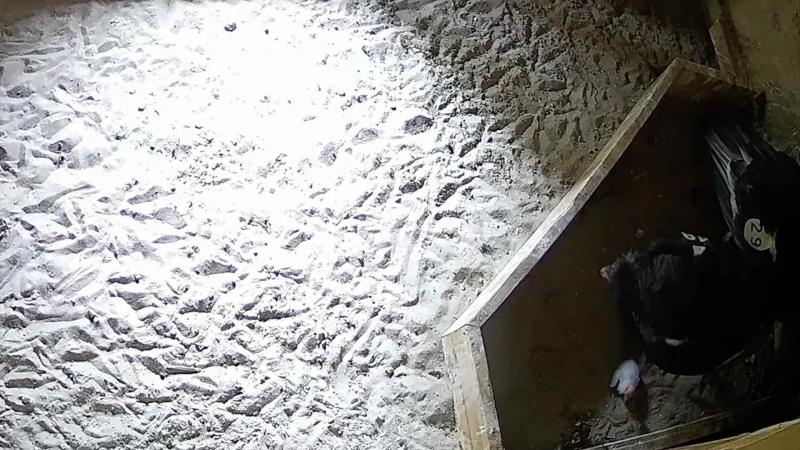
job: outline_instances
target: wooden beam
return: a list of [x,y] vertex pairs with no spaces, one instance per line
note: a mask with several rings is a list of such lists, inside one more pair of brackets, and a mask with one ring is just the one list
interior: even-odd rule
[[479,327],[467,325],[446,335],[443,339],[446,367],[454,400],[458,435],[463,450],[502,450],[502,446],[498,421],[494,401],[483,340]]
[[592,447],[585,450],[655,450],[669,448],[707,436],[715,434],[728,428],[746,423],[764,414],[768,414],[780,403],[776,397],[769,397],[757,401],[741,408],[712,415],[684,424],[603,445]]
[[733,437],[706,443],[698,444],[680,448],[680,450],[751,450],[786,449],[796,449],[800,448],[800,419],[796,419],[761,429],[755,432],[743,434]]
[[713,1],[709,8],[713,23],[709,29],[709,34],[713,43],[718,64],[722,73],[740,85],[749,87],[751,84],[743,53],[733,25],[730,19],[730,10],[727,1]]

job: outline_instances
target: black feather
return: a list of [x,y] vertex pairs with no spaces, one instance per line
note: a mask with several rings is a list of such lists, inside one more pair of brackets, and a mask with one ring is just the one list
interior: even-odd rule
[[784,294],[800,269],[800,237],[796,236],[800,228],[800,166],[789,156],[776,150],[755,131],[734,121],[726,119],[711,124],[706,130],[705,137],[711,154],[714,184],[723,216],[740,251],[737,257],[741,258],[742,274],[752,283],[758,284],[766,293],[765,297],[773,304],[767,307],[777,315],[800,313],[800,301],[789,298]]
[[736,280],[737,266],[726,263],[726,249],[719,250],[708,242],[693,237],[654,241],[644,249],[621,256],[612,278],[612,294],[618,304],[623,323],[629,335],[633,334],[641,341],[649,360],[668,372],[679,374],[697,374],[706,372],[742,349],[751,338],[758,324],[758,315],[751,309],[760,302],[753,302]]

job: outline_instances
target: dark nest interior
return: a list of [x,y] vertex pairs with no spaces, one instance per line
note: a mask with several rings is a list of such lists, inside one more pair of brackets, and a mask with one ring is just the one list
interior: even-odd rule
[[731,414],[731,423],[748,425],[756,420],[778,419],[785,410],[776,397],[800,381],[790,350],[775,351],[774,327],[766,325],[750,347],[705,377],[672,376],[645,362],[641,372],[647,396],[631,411],[609,393],[609,379],[621,359],[622,338],[615,305],[611,302],[609,285],[601,277],[598,270],[621,254],[654,238],[686,232],[720,239],[725,231],[714,193],[701,133],[702,118],[718,112],[692,108],[679,98],[664,99],[593,196],[539,262],[482,329],[503,444],[508,449],[586,448],[615,442],[719,414]]

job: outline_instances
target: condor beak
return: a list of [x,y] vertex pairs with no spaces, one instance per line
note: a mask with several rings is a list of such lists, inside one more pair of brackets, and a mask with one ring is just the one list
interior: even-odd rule
[[603,267],[600,269],[600,273],[601,277],[605,279],[606,281],[611,282],[612,276],[613,278],[614,270],[615,268],[613,263]]

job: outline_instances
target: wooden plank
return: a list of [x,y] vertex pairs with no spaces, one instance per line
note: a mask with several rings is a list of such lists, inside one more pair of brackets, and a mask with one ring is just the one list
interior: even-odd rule
[[738,40],[730,22],[729,6],[726,4],[721,4],[717,7],[716,16],[712,25],[709,29],[709,34],[713,43],[719,67],[723,74],[737,83],[744,86],[750,86],[750,82],[747,71]]
[[734,410],[716,414],[688,423],[614,442],[593,447],[585,450],[655,450],[673,447],[722,431],[733,426],[740,425],[754,419],[763,414],[767,414],[779,403],[777,397],[768,397],[752,403],[745,407]]
[[467,325],[448,334],[443,339],[445,362],[454,402],[458,435],[463,450],[502,450],[502,446],[499,428],[482,337],[479,328]]
[[782,449],[800,449],[800,419],[796,419],[767,427],[752,433],[747,433],[737,436],[706,443],[693,445],[679,448],[682,450],[759,450]]
[[[477,298],[454,323],[446,334],[467,325],[480,326],[492,315],[513,290],[545,253],[585,203],[612,168],[633,140],[662,99],[672,89],[677,94],[694,92],[693,96],[703,91],[692,85],[699,83],[706,87],[722,84],[731,86],[730,82],[719,71],[683,60],[677,58],[646,92],[633,108],[598,156],[542,223]],[[719,89],[713,88],[714,94],[718,93]]]
[[728,76],[735,79],[735,67],[732,59],[730,45],[720,20],[716,20],[708,30],[714,46],[718,64],[722,72]]

